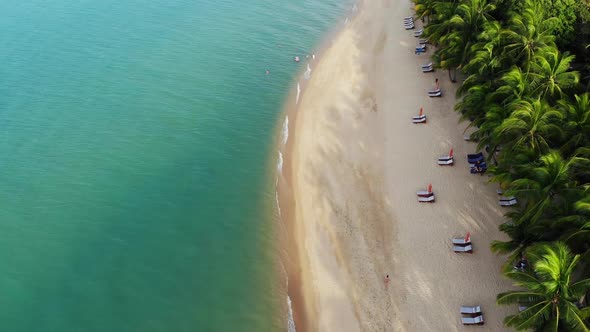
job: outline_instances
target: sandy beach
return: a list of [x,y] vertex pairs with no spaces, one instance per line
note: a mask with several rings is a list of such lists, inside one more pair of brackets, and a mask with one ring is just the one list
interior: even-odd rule
[[[293,200],[293,233],[299,267],[297,274],[299,292],[296,317],[305,317],[306,322],[299,322],[298,331],[458,331],[470,330],[495,331],[505,330],[502,323],[504,316],[517,309],[495,305],[496,294],[511,288],[511,283],[502,277],[499,269],[504,260],[489,251],[490,240],[505,238],[498,230],[505,210],[499,206],[496,185],[487,183],[488,177],[470,174],[465,154],[475,152],[476,144],[462,140],[467,123],[458,123],[459,117],[454,111],[456,84],[451,84],[445,71],[423,74],[418,66],[429,61],[430,50],[426,55],[414,55],[413,50],[417,43],[411,31],[403,30],[402,18],[413,13],[409,0],[379,0],[362,3],[358,13],[335,38],[317,63],[298,106],[290,152],[286,157]],[[461,323],[459,309],[461,305],[481,305],[486,325],[479,327],[464,327]],[[457,254],[452,251],[451,238],[463,236],[471,231],[474,254]],[[431,182],[437,201],[431,204],[417,202],[416,191],[426,188]],[[450,167],[437,166],[437,157],[446,154],[453,147],[455,154],[455,165]],[[444,95],[440,98],[428,98],[426,91],[434,86],[434,79],[439,77]],[[426,124],[413,125],[410,118],[416,114],[422,106],[428,119]],[[392,277],[387,288],[383,281],[388,273]]]

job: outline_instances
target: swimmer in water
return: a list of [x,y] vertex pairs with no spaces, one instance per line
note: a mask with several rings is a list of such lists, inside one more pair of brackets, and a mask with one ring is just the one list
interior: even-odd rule
[[270,73],[270,72],[267,68],[265,71],[266,75],[269,75]]

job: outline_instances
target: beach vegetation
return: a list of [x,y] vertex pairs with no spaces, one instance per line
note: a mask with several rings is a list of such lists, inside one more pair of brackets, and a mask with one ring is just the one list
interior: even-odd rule
[[[492,175],[491,181],[497,182],[507,196],[516,196],[519,205],[507,213],[500,229],[510,237],[505,241],[493,241],[490,246],[494,252],[508,256],[503,272],[523,289],[498,295],[498,304],[526,303],[527,309],[506,318],[506,325],[521,330],[588,331],[590,310],[585,297],[590,279],[590,93],[590,0],[457,0],[453,1],[415,0],[417,13],[430,21],[425,28],[425,35],[436,48],[432,60],[438,68],[448,70],[451,81],[462,81],[457,91],[458,101],[454,109],[476,130],[470,137],[478,141],[478,150],[485,151]],[[530,261],[529,270],[514,269],[514,262],[520,262],[525,255]]]
[[582,307],[581,302],[584,296],[590,289],[590,279],[584,279],[574,282],[572,280],[575,269],[580,260],[580,255],[574,255],[564,242],[555,242],[550,244],[544,243],[537,244],[527,249],[526,256],[529,265],[522,269],[517,269],[505,273],[506,276],[513,280],[515,285],[523,289],[498,294],[497,303],[501,305],[515,304],[519,305],[519,312],[505,317],[505,325],[520,330],[533,329],[537,331],[589,331],[585,321],[590,315],[590,307]]

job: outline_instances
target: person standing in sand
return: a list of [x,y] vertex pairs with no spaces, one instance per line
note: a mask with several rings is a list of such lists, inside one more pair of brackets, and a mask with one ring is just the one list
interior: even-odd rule
[[390,279],[389,274],[387,274],[384,279],[385,287],[385,289],[388,289],[388,285],[390,281]]

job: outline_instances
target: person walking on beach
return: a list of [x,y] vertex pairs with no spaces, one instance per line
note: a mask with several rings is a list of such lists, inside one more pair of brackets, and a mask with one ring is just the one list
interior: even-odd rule
[[389,274],[387,274],[384,279],[385,287],[385,289],[388,289],[388,285],[390,281],[390,279]]
[[437,77],[435,80],[435,89],[438,90],[439,88],[439,81]]

